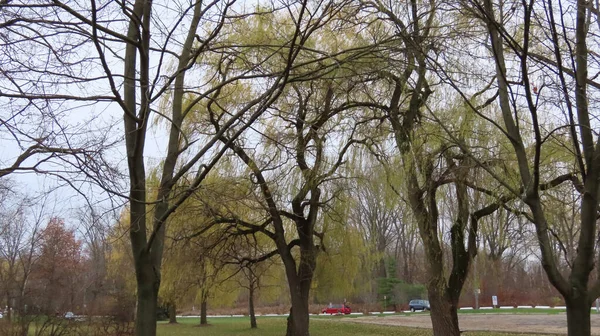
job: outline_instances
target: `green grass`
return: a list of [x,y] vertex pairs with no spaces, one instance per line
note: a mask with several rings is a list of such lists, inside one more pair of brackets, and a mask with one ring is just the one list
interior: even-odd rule
[[[249,318],[235,317],[237,318],[209,318],[209,326],[199,327],[199,318],[180,318],[178,325],[171,325],[161,322],[158,327],[158,336],[254,336],[280,336],[285,335],[286,321],[284,317],[257,317],[258,329],[250,330]],[[391,335],[414,336],[427,336],[432,335],[431,330],[392,326],[352,323],[348,321],[340,321],[340,318],[312,318],[310,330],[311,336],[345,336],[349,335],[372,336],[387,336]],[[489,332],[468,332],[467,336],[506,336],[512,334]],[[527,336],[521,333],[514,335]]]

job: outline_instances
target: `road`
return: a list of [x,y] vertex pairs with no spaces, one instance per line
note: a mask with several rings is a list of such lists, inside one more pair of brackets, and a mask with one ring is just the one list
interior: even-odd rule
[[[459,314],[459,323],[461,330],[466,332],[471,331],[487,331],[510,332],[528,333],[559,334],[565,335],[567,331],[566,313],[558,314]],[[432,328],[430,317],[428,314],[419,315],[398,315],[378,317],[374,316],[368,316],[353,318],[340,319],[340,321],[360,323],[366,323],[424,328]],[[600,335],[600,315],[591,314],[592,335]]]

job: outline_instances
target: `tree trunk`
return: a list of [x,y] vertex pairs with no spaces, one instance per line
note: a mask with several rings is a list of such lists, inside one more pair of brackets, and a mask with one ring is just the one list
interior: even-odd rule
[[[300,289],[300,286],[294,287],[290,286],[292,305],[292,309],[290,309],[290,314],[288,318],[286,336],[309,336],[309,322],[308,299],[308,292]],[[301,281],[296,278],[290,283],[298,283]]]
[[138,289],[136,313],[135,326],[135,336],[152,336],[156,335],[156,318],[157,308],[158,286],[155,287],[151,281],[142,281],[138,280]]
[[11,300],[10,291],[7,291],[6,295],[7,305],[6,304],[7,310],[7,315],[6,317],[8,322],[10,323],[12,320],[12,304]]
[[568,336],[588,336],[591,334],[590,315],[590,304],[587,299],[587,295],[582,295],[575,299],[567,299],[565,298],[567,310],[567,320]]
[[287,319],[286,336],[293,336],[294,325],[293,316],[293,308],[294,307],[290,308],[290,312],[288,317]]
[[251,283],[249,290],[249,308],[250,324],[252,329],[257,328],[257,324],[256,319],[254,307],[254,288],[252,284]]
[[200,324],[201,325],[208,325],[207,318],[207,300],[203,297],[201,304]]
[[[312,259],[308,257],[305,250],[301,250],[300,265],[297,273],[295,267],[295,263],[285,263],[289,257],[293,262],[293,256],[289,253],[282,255],[286,269],[286,273],[290,294],[292,307],[287,322],[286,336],[309,336],[309,320],[308,301],[310,288],[310,284],[312,280],[312,271],[314,264],[310,264]],[[293,265],[293,269],[289,267]]]
[[176,305],[174,302],[170,302],[168,305],[169,320],[169,324],[177,324],[176,311]]
[[[286,336],[309,336],[309,307],[308,303],[310,290],[316,264],[316,249],[312,240],[312,233],[308,234],[306,232],[302,232],[300,248],[300,258],[297,270],[294,262],[286,262],[288,259],[294,261],[293,256],[289,252],[282,256],[286,269],[286,273],[291,299],[292,307],[288,321]],[[298,225],[305,228],[308,226],[300,225]]]
[[290,315],[288,316],[287,325],[286,336],[309,336],[309,325],[308,304],[304,305],[291,305],[293,306],[290,310]]
[[433,334],[436,336],[460,336],[460,331],[458,322],[457,309],[456,304],[450,299],[449,295],[440,293],[436,290],[429,289],[429,298],[431,309],[431,318],[433,329]]
[[494,258],[492,260],[492,275],[490,283],[491,295],[499,297],[501,292],[501,276],[503,276],[501,268],[501,260]]

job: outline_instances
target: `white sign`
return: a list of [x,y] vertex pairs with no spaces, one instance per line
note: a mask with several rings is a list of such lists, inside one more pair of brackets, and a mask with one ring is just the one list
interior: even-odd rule
[[492,302],[493,306],[498,306],[498,300],[497,296],[492,296]]

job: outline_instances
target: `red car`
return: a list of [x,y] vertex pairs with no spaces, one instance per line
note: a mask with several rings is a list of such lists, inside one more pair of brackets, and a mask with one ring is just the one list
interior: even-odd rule
[[322,312],[324,314],[350,314],[352,309],[344,304],[336,304],[334,305],[329,305],[329,307],[323,309]]

